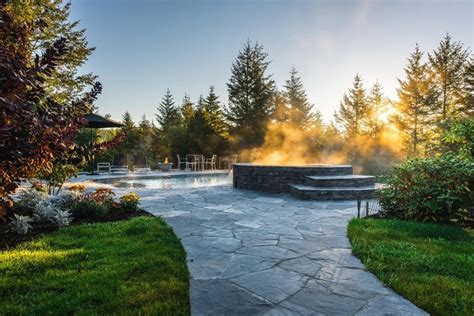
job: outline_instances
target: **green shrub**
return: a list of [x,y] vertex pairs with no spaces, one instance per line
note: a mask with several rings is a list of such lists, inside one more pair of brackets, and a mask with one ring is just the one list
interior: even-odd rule
[[472,221],[471,211],[474,204],[473,186],[474,176],[474,161],[450,154],[441,157],[409,160],[395,167],[391,176],[387,177],[387,187],[378,192],[380,203],[387,215],[403,219],[438,222]]
[[87,219],[101,217],[107,214],[109,211],[106,205],[97,202],[93,200],[85,199],[76,203],[72,208],[72,214],[74,218],[79,219]]
[[122,209],[122,210],[129,211],[134,211],[138,210],[138,206],[140,202],[139,196],[135,193],[131,192],[120,197],[120,205]]

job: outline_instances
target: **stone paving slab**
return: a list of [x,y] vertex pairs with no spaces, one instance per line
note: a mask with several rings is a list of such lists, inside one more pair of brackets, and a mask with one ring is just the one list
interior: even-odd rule
[[360,260],[352,255],[349,242],[346,236],[347,223],[356,213],[354,202],[304,201],[285,195],[253,192],[233,189],[230,185],[193,189],[189,189],[160,193],[145,189],[135,190],[142,196],[143,206],[152,213],[165,219],[181,240],[187,254],[187,263],[191,275],[190,286],[191,311],[193,315],[425,315],[425,312],[381,284],[375,276],[366,270]]

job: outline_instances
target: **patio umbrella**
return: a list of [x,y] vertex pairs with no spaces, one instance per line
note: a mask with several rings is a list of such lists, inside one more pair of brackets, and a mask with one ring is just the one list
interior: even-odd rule
[[85,127],[88,128],[115,128],[124,127],[124,125],[123,124],[107,118],[101,116],[96,114],[91,113],[84,116],[83,118],[86,119],[88,123]]
[[[125,125],[121,123],[115,121],[96,114],[91,113],[84,116],[82,117],[87,121],[87,125],[84,126],[84,128],[90,128],[91,134],[91,139],[93,139],[94,138],[93,133],[94,135],[93,129],[112,128],[117,128],[124,127]],[[94,161],[91,160],[89,166],[92,174],[94,173],[93,170]]]

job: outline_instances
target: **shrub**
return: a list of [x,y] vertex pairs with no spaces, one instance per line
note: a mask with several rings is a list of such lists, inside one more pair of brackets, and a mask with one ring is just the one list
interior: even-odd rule
[[73,206],[72,210],[72,214],[74,218],[81,219],[87,219],[101,217],[107,214],[109,210],[106,205],[102,204],[90,199],[84,199],[79,201]]
[[136,211],[140,202],[139,197],[136,193],[131,192],[120,197],[120,204],[122,209],[128,211]]
[[62,210],[71,210],[71,209],[76,202],[80,197],[80,194],[76,191],[61,191],[58,195],[52,196],[50,196],[50,200],[53,205],[58,208]]
[[36,222],[45,222],[52,221],[52,219],[57,213],[58,209],[48,200],[44,200],[37,204],[35,208],[33,210],[33,220]]
[[409,160],[395,167],[391,176],[387,177],[387,187],[378,192],[380,203],[387,215],[403,219],[437,222],[459,221],[464,216],[470,212],[474,204],[473,188],[474,172],[474,161],[449,154],[441,157]]
[[48,196],[45,192],[39,191],[33,188],[33,189],[24,190],[19,193],[18,201],[16,202],[18,206],[26,208],[30,210],[32,210],[40,203],[46,200]]
[[68,211],[58,210],[55,215],[51,218],[54,223],[60,227],[67,226],[71,223],[72,219],[72,214]]
[[83,201],[84,200],[89,200],[94,201],[100,204],[105,205],[105,207],[109,208],[113,206],[114,206],[114,200],[115,194],[111,189],[105,188],[97,188],[95,192],[87,193],[82,196]]
[[33,220],[31,217],[27,216],[22,216],[14,213],[14,217],[9,224],[10,230],[18,234],[27,234],[29,230],[32,226],[30,224]]

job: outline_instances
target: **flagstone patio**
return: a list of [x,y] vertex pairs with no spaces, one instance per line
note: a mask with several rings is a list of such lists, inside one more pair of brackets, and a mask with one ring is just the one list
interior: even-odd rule
[[163,217],[172,227],[186,249],[188,265],[191,276],[191,307],[193,315],[352,315],[427,315],[422,310],[382,285],[374,275],[367,271],[359,260],[351,254],[350,245],[346,235],[347,222],[356,214],[355,202],[326,202],[304,201],[285,195],[267,194],[234,189],[230,185],[162,192],[144,189],[136,191],[142,196],[142,207],[155,215]]

